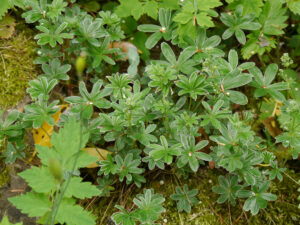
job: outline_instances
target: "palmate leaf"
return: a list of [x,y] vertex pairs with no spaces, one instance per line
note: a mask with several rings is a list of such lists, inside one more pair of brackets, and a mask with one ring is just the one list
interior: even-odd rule
[[147,128],[146,129],[144,123],[140,122],[141,126],[132,133],[134,134],[130,137],[134,140],[136,140],[138,141],[144,145],[146,146],[150,144],[152,142],[157,142],[157,138],[153,135],[150,133],[154,131],[157,125],[155,124],[151,124],[147,126]]
[[11,7],[11,5],[9,1],[10,0],[1,0],[0,15],[0,21],[2,18]]
[[258,23],[253,21],[256,17],[252,14],[248,14],[244,16],[242,16],[243,10],[243,6],[239,5],[236,9],[233,16],[226,13],[222,13],[221,16],[221,20],[225,25],[229,27],[223,34],[223,39],[227,39],[231,37],[234,33],[239,42],[242,44],[246,44],[246,37],[243,30],[257,30],[262,26]]
[[298,0],[289,0],[288,2],[287,0],[287,5],[290,10],[294,13],[300,15],[300,1]]
[[206,146],[207,146],[208,142],[207,140],[203,140],[196,144],[195,146],[195,139],[192,135],[188,137],[183,135],[182,137],[181,135],[181,142],[183,149],[180,156],[178,157],[177,166],[180,168],[189,163],[190,169],[191,167],[192,171],[197,172],[198,168],[199,168],[199,164],[203,164],[202,160],[209,161],[213,159],[207,154],[199,151]]
[[183,75],[179,75],[180,80],[176,82],[176,85],[181,89],[178,94],[180,96],[186,94],[188,94],[192,99],[197,100],[197,96],[200,95],[204,95],[208,92],[204,89],[207,85],[205,82],[205,76],[201,75],[199,75],[195,72],[191,74],[189,78],[188,77]]
[[140,222],[139,224],[154,224],[154,223],[162,212],[165,212],[165,208],[160,205],[165,201],[165,197],[164,199],[161,194],[154,194],[154,193],[153,189],[146,189],[143,194],[138,194],[133,200],[134,204],[139,208],[135,210],[130,212],[129,212],[121,206],[120,205],[114,206],[120,210],[120,212],[115,213],[112,215],[112,219],[115,223],[117,225],[135,225],[136,220]]
[[194,196],[196,196],[198,192],[199,191],[195,189],[189,190],[187,184],[185,184],[182,190],[178,185],[176,188],[176,193],[175,193],[170,196],[173,200],[177,201],[177,207],[179,212],[184,211],[188,213],[190,213],[191,209],[191,205],[192,206],[198,203],[198,199]]
[[278,0],[267,0],[263,8],[263,10],[259,18],[259,22],[262,24],[262,30],[264,34],[271,35],[280,35],[284,33],[283,29],[288,25],[284,22],[289,18],[286,14],[286,8],[282,6],[282,1]]
[[95,218],[92,214],[85,210],[80,206],[79,205],[75,205],[75,203],[74,199],[68,199],[66,198],[62,200],[60,207],[57,214],[56,220],[61,224],[83,225],[95,225]]
[[161,49],[164,56],[168,62],[164,61],[158,61],[158,63],[160,63],[165,66],[171,67],[173,70],[173,68],[178,72],[176,73],[182,72],[186,74],[190,74],[196,71],[197,70],[194,66],[198,65],[200,63],[192,59],[192,57],[196,52],[197,48],[194,46],[190,46],[184,49],[180,54],[177,61],[175,54],[170,46],[165,42],[164,41],[161,45]]
[[73,38],[73,34],[65,32],[64,34],[63,31],[67,28],[68,24],[65,22],[63,23],[61,23],[56,29],[48,24],[44,25],[37,26],[36,28],[42,32],[44,33],[40,33],[35,36],[34,39],[38,39],[37,43],[40,45],[44,45],[48,44],[52,47],[55,47],[57,43],[59,44],[63,44],[63,40],[65,39],[69,39]]
[[238,177],[236,176],[229,177],[219,176],[218,180],[219,182],[219,186],[214,186],[212,190],[221,196],[218,199],[218,203],[225,203],[223,202],[228,201],[233,205],[235,205],[236,202],[235,201],[237,192],[242,188],[242,186],[238,184]]
[[[62,165],[69,167],[65,169],[71,169],[70,165],[66,163],[68,163],[73,156],[75,156],[77,152],[84,148],[88,140],[88,134],[80,134],[81,130],[80,128],[80,124],[76,121],[75,117],[71,117],[69,121],[66,123],[64,127],[60,129],[59,133],[53,133],[51,140],[51,144],[52,144],[55,151],[61,158]],[[82,135],[81,147],[80,144],[80,138],[79,138]],[[96,162],[96,157],[95,160]]]
[[288,88],[286,83],[285,82],[281,82],[272,84],[272,83],[276,77],[278,71],[278,67],[277,64],[270,64],[266,69],[264,76],[263,76],[261,71],[256,67],[250,69],[250,73],[254,76],[254,80],[252,83],[252,85],[257,88],[256,89],[254,93],[254,97],[258,98],[264,96],[268,94],[282,102],[286,100],[285,99],[284,95],[279,91],[285,90]]
[[180,155],[180,149],[179,151],[180,144],[176,144],[169,147],[169,145],[166,138],[164,136],[160,136],[160,139],[161,145],[155,144],[150,144],[148,147],[152,149],[149,154],[154,160],[162,160],[169,165],[171,164],[173,160],[173,156],[177,156]]
[[257,17],[259,16],[263,6],[264,5],[263,0],[225,0],[229,3],[230,3],[227,8],[231,10],[235,9],[238,5],[242,5],[244,9],[243,11],[243,15],[252,14],[253,14]]
[[133,199],[134,204],[138,206],[139,209],[134,212],[135,217],[141,222],[144,224],[151,224],[158,219],[158,216],[163,212],[165,212],[165,208],[160,205],[165,201],[165,197],[164,199],[161,194],[154,194],[154,190],[150,189],[146,189],[145,191],[144,189],[144,194],[140,194],[136,196],[137,197]]
[[248,198],[245,202],[243,207],[245,211],[251,211],[252,215],[256,215],[259,211],[261,209],[263,209],[267,207],[267,202],[269,201],[273,201],[277,200],[276,195],[269,193],[266,192],[270,186],[270,182],[266,181],[256,185],[252,187],[252,191],[248,190],[242,190],[237,193],[238,197],[243,198]]
[[[71,65],[68,64],[62,65],[59,59],[55,58],[55,59],[50,60],[48,64],[43,64],[42,67],[44,73],[43,76],[45,76],[48,78],[49,84],[51,81],[51,79],[63,80],[67,80],[69,79],[69,75],[68,77],[67,72],[71,69]],[[42,78],[41,80],[42,84],[47,87],[46,83]],[[49,94],[49,91],[48,92]]]
[[132,179],[132,174],[140,174],[145,170],[137,167],[141,164],[141,160],[139,159],[134,159],[133,161],[133,154],[131,153],[127,155],[126,156],[124,160],[118,154],[115,158],[115,160],[118,166],[118,169],[120,173],[120,181],[124,181],[123,180],[125,176],[130,182]]
[[72,177],[69,185],[66,191],[64,196],[67,197],[72,197],[72,196],[80,199],[89,198],[99,195],[101,193],[99,189],[95,186],[93,185],[89,182],[82,182],[82,178],[78,177]]
[[156,1],[152,0],[146,1],[145,2],[137,0],[119,0],[120,4],[116,9],[116,14],[121,17],[127,17],[131,15],[137,20],[143,15],[146,14],[156,20],[157,18],[158,11],[159,5]]
[[29,84],[30,87],[26,90],[30,95],[32,99],[38,99],[38,96],[41,94],[46,98],[54,87],[58,82],[56,79],[48,79],[45,77],[39,77],[39,80],[37,79],[30,81]]
[[48,196],[44,194],[40,194],[31,192],[28,192],[28,193],[17,196],[8,199],[16,208],[20,209],[22,213],[28,214],[31,217],[40,217],[47,213],[51,211],[51,208],[52,204],[48,198]]
[[163,37],[166,41],[170,41],[172,34],[172,29],[171,22],[172,24],[171,15],[171,10],[169,9],[166,10],[160,7],[159,12],[159,21],[161,26],[156,25],[152,24],[145,24],[138,26],[138,30],[145,32],[153,32],[153,34],[149,36],[149,37],[146,42],[145,45],[149,49],[155,46],[159,40]]
[[134,217],[131,212],[127,212],[126,209],[125,209],[119,205],[115,206],[117,208],[122,211],[120,212],[114,213],[111,218],[113,218],[112,219],[116,225],[135,225],[135,222]]
[[[183,2],[182,10],[178,13],[175,16],[173,20],[179,23],[178,32],[180,39],[182,39],[182,37],[188,33],[193,39],[196,35],[196,31],[197,27],[195,23],[197,23],[200,27],[205,28],[213,27],[214,25],[211,15],[217,15],[217,13],[212,10],[212,9],[221,5],[223,4],[218,0],[199,0],[195,1],[191,0],[187,0]],[[197,12],[196,14],[194,13]]]
[[40,167],[33,167],[18,174],[24,179],[25,179],[30,186],[33,190],[39,193],[50,193],[51,191],[56,189],[57,185],[57,184],[54,178],[51,174],[49,168],[48,168],[44,166]]

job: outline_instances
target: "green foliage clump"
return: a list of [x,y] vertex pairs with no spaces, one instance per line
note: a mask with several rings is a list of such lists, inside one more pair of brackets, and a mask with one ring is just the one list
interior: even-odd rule
[[[40,217],[39,223],[52,225],[56,223],[79,224],[95,224],[95,218],[80,206],[75,204],[76,199],[90,198],[96,195],[111,196],[111,189],[123,194],[124,189],[140,188],[146,186],[150,176],[155,173],[168,173],[172,178],[172,192],[163,197],[149,188],[134,198],[131,207],[125,204],[121,196],[116,204],[119,211],[110,216],[115,223],[124,225],[145,224],[155,224],[164,210],[165,199],[171,198],[174,206],[176,201],[178,211],[193,212],[194,208],[199,209],[199,196],[205,199],[201,189],[182,182],[183,178],[191,178],[202,170],[202,166],[208,162],[211,168],[217,168],[221,175],[210,182],[213,191],[205,190],[220,204],[226,203],[229,211],[228,221],[231,221],[230,207],[239,206],[243,213],[254,216],[266,211],[267,204],[278,203],[280,196],[273,193],[272,184],[284,179],[283,175],[293,180],[285,171],[286,162],[291,155],[295,160],[299,155],[299,96],[292,90],[299,82],[294,63],[297,59],[281,52],[281,42],[288,43],[283,35],[288,24],[289,14],[295,11],[296,6],[280,0],[250,1],[257,4],[252,8],[248,1],[193,0],[160,2],[152,0],[146,1],[133,0],[123,1],[114,9],[115,13],[108,11],[90,14],[78,6],[75,0],[66,1],[26,0],[27,9],[22,15],[26,22],[35,25],[38,33],[34,36],[39,46],[39,56],[34,63],[40,64],[43,72],[38,79],[29,82],[28,92],[33,102],[26,105],[24,113],[11,113],[1,124],[1,135],[9,148],[4,155],[8,164],[20,157],[25,129],[44,129],[44,123],[60,131],[52,134],[50,147],[36,146],[41,167],[33,167],[19,174],[28,182],[33,191],[10,199],[17,208],[33,217]],[[102,160],[97,164],[100,168],[87,179],[97,179],[97,187],[82,181],[79,170],[97,160],[80,150],[86,145],[104,148],[109,152],[105,157],[95,148]],[[140,59],[140,49],[125,41],[126,37],[137,38],[140,47],[155,54]],[[59,104],[69,103],[69,108],[57,124],[54,118],[59,109]],[[261,111],[265,101],[275,103],[269,114],[261,116]],[[284,147],[288,156],[284,162],[277,159],[274,152]],[[261,123],[257,118],[267,118],[272,122],[262,121],[266,128],[254,129],[254,123]],[[151,17],[151,23],[140,25],[138,19],[145,14]],[[61,86],[63,92],[58,100],[53,88]],[[143,36],[136,36],[128,24],[133,24]],[[17,157],[8,157],[10,152]],[[142,32],[153,33],[148,36]]]
[[[75,198],[84,199],[100,194],[99,190],[88,182],[82,182],[82,178],[73,175],[80,168],[94,162],[95,158],[89,155],[82,150],[88,139],[88,135],[82,133],[81,125],[73,118],[68,121],[62,129],[51,138],[52,148],[38,146],[38,155],[43,165],[40,167],[33,167],[18,174],[27,182],[33,191],[9,199],[18,209],[32,217],[40,217],[39,223],[46,224],[57,222],[71,224],[94,224],[94,217],[92,216],[81,207],[75,204]],[[72,138],[78,137],[75,142]]]

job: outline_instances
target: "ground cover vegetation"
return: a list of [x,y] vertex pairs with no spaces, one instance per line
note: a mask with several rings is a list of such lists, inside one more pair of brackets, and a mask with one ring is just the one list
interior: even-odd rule
[[[300,31],[300,0],[168,0],[164,1],[152,0],[89,1],[63,0],[2,0],[0,10],[1,88],[0,146],[4,163],[9,166],[23,160],[31,167],[19,173],[31,189],[8,200],[23,213],[35,218],[38,224],[69,224],[76,225],[103,224],[105,220],[87,209],[83,202],[88,199],[99,201],[123,190],[135,189],[134,195],[115,202],[115,209],[110,215],[106,215],[113,224],[133,225],[138,224],[169,224],[161,216],[169,213],[166,206],[173,202],[179,212],[189,213],[199,204],[198,193],[203,191],[191,184],[190,179],[197,179],[202,170],[217,170],[219,173],[215,185],[208,191],[217,195],[217,202],[230,210],[228,220],[219,219],[212,223],[236,224],[239,219],[231,216],[230,208],[240,204],[247,220],[247,213],[254,216],[264,211],[270,202],[278,201],[279,196],[272,192],[283,179],[292,182],[295,188],[293,204],[297,201],[297,189],[300,185],[295,173],[299,172],[300,134],[300,85],[299,81]],[[32,55],[32,49],[36,49],[35,66],[27,62],[29,56],[18,52],[18,60],[12,59],[15,51],[10,51],[11,39],[14,34],[16,19],[24,22],[31,28],[36,45],[31,42],[27,52]],[[22,109],[9,109],[10,104],[5,103],[6,95],[13,96],[13,89],[4,89],[11,75],[18,81],[20,71],[18,63],[26,63],[21,87],[13,80],[11,84],[18,92],[25,89],[30,99]],[[159,193],[147,185],[162,173],[170,176],[159,183],[172,182],[173,190],[171,194]],[[11,224],[5,216],[0,224]],[[36,77],[27,75],[34,72],[41,73]],[[300,221],[300,217],[293,217],[295,224]],[[181,221],[176,224],[188,224],[193,222]],[[14,67],[18,67],[18,73],[12,71]]]

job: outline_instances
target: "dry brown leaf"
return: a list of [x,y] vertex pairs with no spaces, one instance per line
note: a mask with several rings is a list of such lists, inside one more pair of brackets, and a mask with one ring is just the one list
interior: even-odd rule
[[[110,154],[110,152],[104,149],[93,147],[90,147],[82,149],[91,155],[96,156],[98,159],[98,161],[106,160],[107,158],[107,154]],[[91,164],[85,167],[89,168],[94,168],[99,167],[99,166],[96,162]]]

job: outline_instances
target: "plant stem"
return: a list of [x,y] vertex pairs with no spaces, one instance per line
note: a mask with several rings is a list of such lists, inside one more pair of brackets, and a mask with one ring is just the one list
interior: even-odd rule
[[300,183],[298,182],[293,178],[285,172],[282,173],[284,174],[295,183],[299,186],[300,186]]
[[[51,218],[50,225],[54,225],[55,223],[55,219],[57,215],[61,202],[66,191],[70,183],[72,177],[75,170],[75,167],[77,163],[82,144],[82,125],[81,123],[80,127],[79,144],[78,149],[72,168],[71,172],[69,175],[69,176],[66,181],[66,184],[63,190],[60,193],[61,186],[57,193],[58,193],[54,200],[52,213],[49,216],[47,220],[46,224],[49,224],[48,221],[50,217],[50,220]],[[82,110],[80,113],[80,118],[82,118]]]

